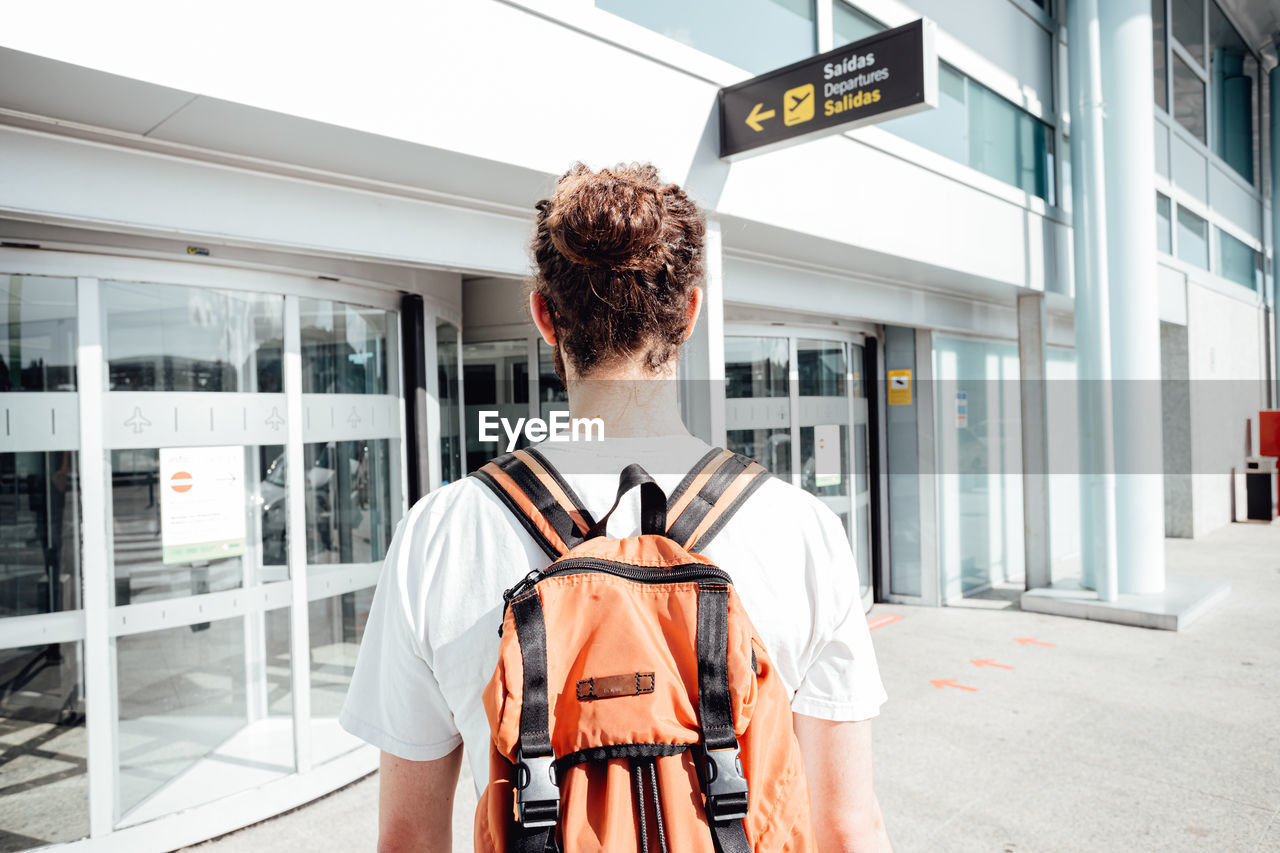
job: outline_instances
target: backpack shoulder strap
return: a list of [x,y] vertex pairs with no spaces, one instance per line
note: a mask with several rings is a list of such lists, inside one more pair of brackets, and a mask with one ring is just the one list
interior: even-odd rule
[[701,551],[745,502],[771,475],[764,467],[744,455],[716,448],[701,459],[673,492],[668,503],[668,523],[667,536],[691,552]]
[[492,490],[503,503],[512,511],[542,549],[554,560],[585,539],[594,522],[590,513],[560,474],[535,448],[517,450],[493,459],[472,474]]

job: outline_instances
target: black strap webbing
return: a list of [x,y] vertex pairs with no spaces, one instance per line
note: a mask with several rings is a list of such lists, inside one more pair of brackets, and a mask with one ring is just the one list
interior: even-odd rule
[[728,611],[729,591],[727,585],[706,583],[699,586],[697,609],[697,637],[699,700],[699,722],[705,747],[711,750],[737,747],[737,742],[733,729],[732,709],[729,690],[728,657]]
[[678,500],[692,485],[696,477],[717,457],[724,451],[717,447],[708,452],[695,464],[671,493],[668,500],[668,511],[672,508]]
[[654,479],[638,464],[632,463],[622,470],[619,479],[619,485],[614,504],[585,534],[588,539],[604,534],[609,520],[620,504],[624,495],[634,488],[641,487],[641,534],[662,534],[666,526],[666,497]]
[[548,774],[555,755],[550,741],[545,622],[540,596],[536,590],[512,601],[511,606],[521,652],[523,673],[519,744],[517,760],[517,798],[519,819],[513,827],[515,853],[543,853],[552,842],[558,819],[559,793]]
[[[583,541],[584,537],[576,523],[537,476],[514,454],[508,454],[494,460],[512,479],[554,528],[569,549]],[[591,526],[590,513],[578,502],[577,510],[582,514],[588,526]],[[541,458],[539,462],[550,474],[553,469]],[[572,491],[565,494],[576,502]]]
[[700,553],[721,530],[741,507],[772,475],[766,470],[761,470],[728,506],[724,508],[719,517],[713,523],[690,547],[690,551],[694,553]]
[[678,543],[685,543],[729,487],[750,464],[751,460],[740,454],[736,454],[721,465],[709,479],[702,489],[695,495],[678,518],[671,522],[667,535]]
[[711,823],[712,840],[717,853],[752,853],[746,837],[744,823],[740,819],[725,823]]

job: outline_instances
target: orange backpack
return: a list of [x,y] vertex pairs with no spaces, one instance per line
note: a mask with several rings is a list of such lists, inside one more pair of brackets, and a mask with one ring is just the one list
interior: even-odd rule
[[[536,450],[518,450],[490,462],[475,473],[508,506],[553,561],[507,591],[498,665],[482,697],[491,728],[490,779],[476,810],[474,849],[488,853],[566,851],[733,853],[815,850],[807,787],[788,696],[726,573],[698,553],[770,474],[748,457],[714,449],[686,476],[670,499],[638,464],[623,470],[614,507],[595,522],[566,482]],[[605,525],[626,492],[641,488],[641,536],[617,540],[604,538]]]

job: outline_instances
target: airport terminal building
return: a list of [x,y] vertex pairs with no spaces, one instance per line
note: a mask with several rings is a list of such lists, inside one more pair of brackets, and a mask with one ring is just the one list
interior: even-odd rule
[[[524,307],[534,207],[571,163],[653,162],[708,213],[707,306],[682,361],[685,405],[690,427],[820,496],[846,522],[864,599],[936,606],[1036,578],[1078,575],[1081,535],[1075,390],[1044,395],[1033,412],[1020,380],[1075,378],[1072,171],[1066,0],[594,0],[476,0],[470,3],[278,4],[83,4],[71,15],[48,3],[8,9],[0,47],[0,850],[168,851],[295,807],[375,769],[378,755],[336,725],[382,558],[399,520],[414,500],[501,452],[478,438],[481,409],[523,418],[564,408],[564,392]],[[1150,205],[1112,232],[1141,274],[1110,284],[1129,299],[1110,332],[1134,347],[1125,377],[1164,386],[1144,441],[1182,464],[1176,477],[1148,471],[1154,536],[1199,536],[1233,520],[1242,463],[1256,452],[1249,419],[1277,402],[1271,200],[1275,4],[1211,0],[1105,0],[1103,15],[1128,15],[1109,35],[1128,72],[1108,77],[1110,117],[1124,104],[1149,156],[1108,165],[1107,183],[1147,195]],[[936,23],[937,108],[737,161],[719,157],[718,89],[924,16]],[[1023,478],[1028,458],[1053,475]]]

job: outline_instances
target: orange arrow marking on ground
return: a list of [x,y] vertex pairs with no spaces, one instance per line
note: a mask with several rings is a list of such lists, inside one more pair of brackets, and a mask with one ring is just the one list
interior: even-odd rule
[[1033,638],[1016,638],[1015,641],[1021,645],[1025,645],[1032,644],[1042,646],[1053,647],[1055,644],[1038,640]]
[[977,692],[978,688],[957,684],[955,678],[950,679],[934,679],[929,682],[938,689],[945,687],[952,687],[968,691]]
[[978,667],[989,666],[1009,670],[1013,670],[1015,667],[1008,665],[999,664],[990,659],[970,659],[973,664]]
[[897,614],[884,614],[868,620],[868,629],[873,630],[902,620],[904,616]]

